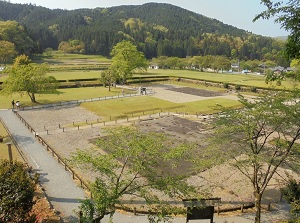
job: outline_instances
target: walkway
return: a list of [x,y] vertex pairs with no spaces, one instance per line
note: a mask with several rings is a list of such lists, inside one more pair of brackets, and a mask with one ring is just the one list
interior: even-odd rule
[[45,190],[47,196],[54,209],[58,211],[64,222],[78,222],[76,212],[78,212],[79,200],[85,198],[83,189],[79,188],[73,180],[71,174],[64,170],[63,166],[58,163],[35,138],[34,136],[24,125],[11,110],[0,110],[0,116],[27,158],[29,163],[32,167],[34,172],[40,174],[40,183]]

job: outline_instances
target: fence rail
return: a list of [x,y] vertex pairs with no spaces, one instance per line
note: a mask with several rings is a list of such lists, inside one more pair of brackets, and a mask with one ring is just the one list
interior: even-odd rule
[[58,153],[56,153],[54,149],[40,136],[37,133],[26,121],[17,111],[14,111],[14,112],[17,116],[32,133],[34,133],[35,136],[42,145],[46,147],[47,151],[49,151],[52,155],[52,156],[56,158],[58,162],[64,166],[65,170],[70,172],[71,173],[74,180],[76,180],[77,179],[80,183],[81,187],[82,187],[90,191],[89,187],[85,181],[70,167]]
[[[31,110],[35,109],[48,108],[61,106],[70,105],[74,105],[86,102],[90,102],[97,101],[107,100],[132,97],[140,96],[140,95],[139,91],[138,93],[129,94],[125,94],[110,96],[106,96],[102,97],[85,99],[68,101],[61,102],[48,104],[43,105],[31,106],[26,106],[19,108],[22,110]],[[151,94],[155,93],[151,90],[153,89],[148,89],[147,94],[151,95]]]
[[29,162],[28,161],[24,154],[17,143],[12,135],[6,125],[0,117],[0,121],[6,131],[10,138],[12,142],[16,148],[18,152],[22,158],[24,162],[28,169],[29,168],[30,168]]

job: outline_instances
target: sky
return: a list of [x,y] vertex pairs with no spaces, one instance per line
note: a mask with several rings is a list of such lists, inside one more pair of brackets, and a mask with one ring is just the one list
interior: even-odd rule
[[73,1],[69,0],[6,0],[12,3],[30,4],[29,3],[53,9],[67,9],[69,10],[83,8],[94,8],[99,7],[103,8],[122,5],[139,5],[150,2],[167,3],[201,14],[208,17],[216,19],[222,22],[245,30],[259,35],[275,37],[280,36],[286,36],[289,34],[285,30],[280,28],[280,24],[274,23],[274,18],[267,20],[259,20],[253,23],[252,21],[255,16],[266,9],[264,5],[260,4],[260,0],[147,0],[77,0]]

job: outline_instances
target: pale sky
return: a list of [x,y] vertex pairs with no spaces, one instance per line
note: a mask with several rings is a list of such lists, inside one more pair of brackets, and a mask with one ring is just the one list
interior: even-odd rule
[[18,3],[27,4],[31,3],[39,6],[43,6],[52,9],[58,8],[72,10],[70,9],[86,8],[107,7],[123,5],[140,5],[149,2],[168,3],[206,16],[212,18],[219,20],[226,24],[232,25],[239,28],[261,35],[274,37],[279,36],[287,36],[288,34],[284,29],[280,29],[280,24],[274,24],[274,18],[267,20],[260,20],[253,23],[252,20],[256,15],[265,9],[264,5],[260,5],[260,0],[155,0],[90,0],[39,0],[7,0],[13,3]]

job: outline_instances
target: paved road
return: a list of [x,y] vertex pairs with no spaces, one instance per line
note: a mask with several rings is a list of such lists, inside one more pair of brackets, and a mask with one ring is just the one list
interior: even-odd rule
[[0,110],[0,116],[23,152],[28,159],[29,164],[33,167],[33,171],[40,174],[40,182],[51,204],[53,205],[54,209],[58,211],[65,222],[77,222],[77,214],[73,211],[78,211],[79,199],[84,199],[84,193],[83,189],[79,188],[73,180],[69,172],[65,171],[62,165],[57,162],[36,139],[34,136],[24,125],[11,110]]
[[[58,211],[65,222],[78,222],[77,216],[75,212],[78,211],[79,199],[84,199],[84,191],[76,185],[71,176],[45,149],[36,139],[34,136],[24,125],[11,110],[0,110],[0,116],[12,134],[17,143],[27,158],[34,171],[40,174],[40,181],[42,186],[45,190],[50,202],[57,211]],[[262,222],[269,223],[274,223],[280,220],[289,218],[288,212],[289,206],[284,203],[280,203],[273,207],[273,211],[262,214]],[[244,215],[230,216],[215,216],[214,223],[250,223],[254,222],[254,214],[242,214]],[[146,216],[142,215],[134,216],[133,214],[127,213],[126,214],[117,212],[112,220],[117,223],[147,223],[148,221]],[[185,218],[176,218],[171,221],[177,223],[181,223],[185,222]],[[209,222],[208,220],[191,221],[194,223],[200,222],[202,223]],[[102,222],[104,223],[109,222],[109,218],[105,217]]]

